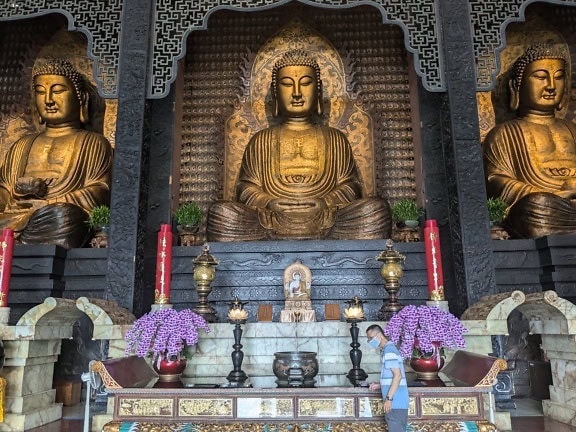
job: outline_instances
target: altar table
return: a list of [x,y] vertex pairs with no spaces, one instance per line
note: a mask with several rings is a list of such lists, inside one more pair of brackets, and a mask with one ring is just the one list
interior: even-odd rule
[[[137,388],[124,388],[111,390],[114,394],[114,420],[104,426],[103,432],[136,431],[159,432],[219,432],[230,431],[295,432],[299,431],[316,432],[343,432],[347,431],[382,432],[387,430],[383,415],[383,402],[379,392],[372,392],[365,388],[341,387],[270,389],[257,388],[222,388],[212,389],[188,387],[179,389]],[[490,389],[480,389],[476,387],[410,387],[409,431],[444,432],[468,431],[483,432],[496,431],[495,426],[486,420],[483,397]]]

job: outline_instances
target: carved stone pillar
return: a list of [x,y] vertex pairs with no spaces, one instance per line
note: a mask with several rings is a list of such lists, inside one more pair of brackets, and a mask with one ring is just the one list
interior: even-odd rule
[[147,188],[143,184],[147,179],[146,175],[148,154],[145,143],[146,131],[146,95],[151,33],[153,29],[151,21],[151,12],[153,5],[151,0],[125,0],[123,4],[123,18],[121,32],[118,90],[119,97],[113,175],[113,181],[111,201],[111,226],[108,261],[108,274],[106,298],[114,301],[139,315],[143,312],[144,278],[142,277],[144,265],[144,242],[146,222]]
[[481,296],[496,293],[496,287],[486,203],[486,194],[475,91],[476,81],[468,4],[467,0],[444,0],[439,3],[439,15],[441,22],[444,64],[445,66],[447,93],[441,96],[441,129],[447,189],[448,223],[451,243],[455,289],[447,295],[457,314],[461,313],[470,305],[479,300]]

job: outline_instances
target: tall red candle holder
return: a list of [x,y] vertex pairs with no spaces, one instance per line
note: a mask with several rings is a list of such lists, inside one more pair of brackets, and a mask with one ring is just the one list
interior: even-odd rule
[[0,239],[0,324],[7,324],[9,320],[10,309],[8,306],[8,298],[9,294],[12,263],[14,244],[14,233],[12,229],[3,229]]
[[173,235],[170,224],[161,224],[158,238],[156,268],[155,301],[155,305],[161,305],[167,308],[170,303],[171,269],[172,253]]
[[439,229],[436,220],[430,219],[425,221],[424,232],[424,237],[426,260],[427,265],[428,285],[429,301],[426,303],[430,306],[436,306],[444,310],[448,310],[448,306],[445,300],[444,284],[440,243]]

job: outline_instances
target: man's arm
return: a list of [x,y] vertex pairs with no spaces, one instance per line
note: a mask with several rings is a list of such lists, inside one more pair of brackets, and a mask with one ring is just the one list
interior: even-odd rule
[[391,400],[394,396],[400,384],[401,380],[401,372],[399,368],[391,368],[392,374],[393,372],[393,377],[392,382],[389,388],[387,396],[391,398]]
[[388,390],[387,395],[384,395],[384,402],[383,409],[386,414],[392,410],[392,400],[400,384],[401,380],[401,372],[399,368],[390,368],[393,375],[392,382]]

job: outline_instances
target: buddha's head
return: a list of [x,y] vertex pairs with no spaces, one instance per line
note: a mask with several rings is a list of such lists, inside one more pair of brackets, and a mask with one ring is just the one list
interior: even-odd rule
[[294,50],[286,53],[274,66],[272,72],[272,93],[274,105],[274,117],[281,115],[288,118],[306,118],[311,116],[315,110],[318,115],[322,115],[322,85],[318,63],[303,50]]
[[88,120],[88,95],[84,78],[68,61],[59,59],[52,59],[37,63],[34,67],[32,74],[34,102],[40,118],[40,122],[49,125],[57,125],[79,121],[84,125]]
[[554,113],[556,109],[561,109],[562,101],[566,88],[566,70],[567,60],[565,52],[555,45],[545,44],[538,44],[528,48],[522,56],[518,58],[514,64],[510,81],[510,89],[511,93],[510,106],[511,110],[518,110],[525,112]]

